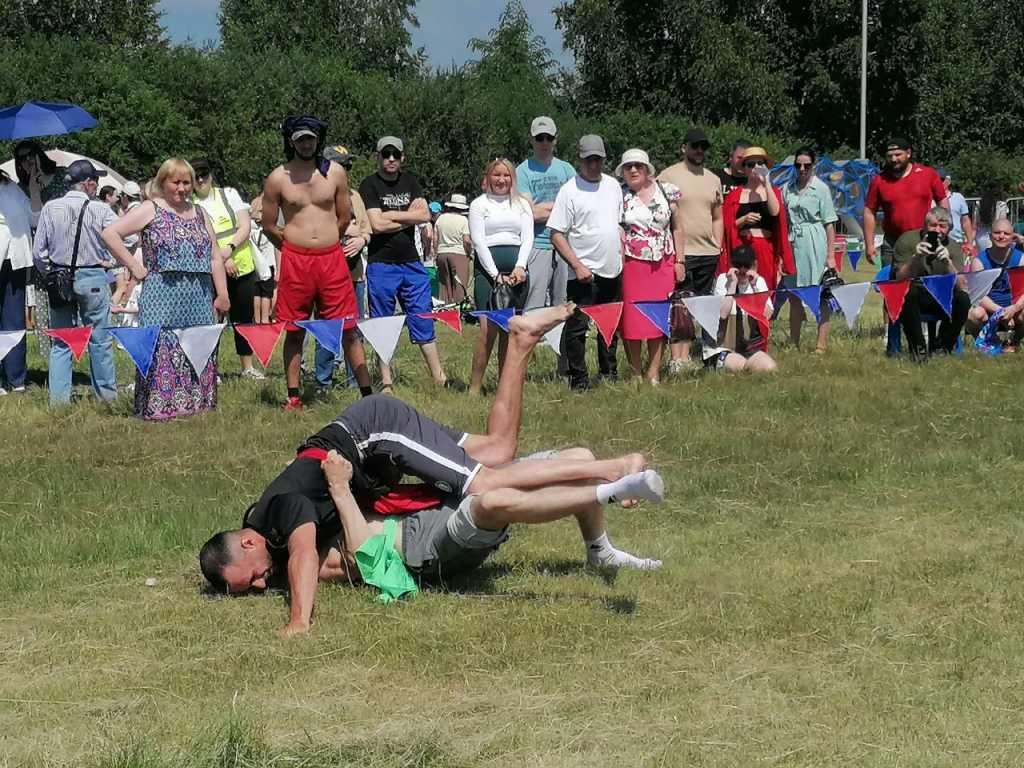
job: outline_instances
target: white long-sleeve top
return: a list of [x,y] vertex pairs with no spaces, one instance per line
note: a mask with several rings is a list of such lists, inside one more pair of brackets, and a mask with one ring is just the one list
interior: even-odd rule
[[486,193],[473,200],[469,209],[469,227],[471,239],[480,264],[492,279],[500,274],[490,252],[490,246],[511,245],[519,247],[516,266],[525,270],[533,244],[534,226],[532,209],[529,203],[520,196],[513,202],[508,195],[499,196]]
[[29,199],[13,180],[6,183],[0,183],[0,265],[5,260],[10,260],[12,270],[22,269],[32,266],[32,243],[31,234],[33,218]]

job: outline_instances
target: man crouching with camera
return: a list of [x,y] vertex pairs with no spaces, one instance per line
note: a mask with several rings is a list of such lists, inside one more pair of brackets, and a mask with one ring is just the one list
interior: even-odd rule
[[[908,342],[912,359],[916,362],[926,362],[931,354],[942,355],[952,353],[970,311],[970,300],[963,275],[958,276],[954,285],[951,308],[948,315],[919,278],[958,273],[963,267],[960,248],[949,248],[951,224],[950,214],[945,208],[934,207],[926,214],[924,228],[919,232],[907,232],[896,242],[892,280],[912,279],[912,283],[906,296],[900,316],[900,321]],[[938,333],[932,336],[930,345],[926,341],[922,326],[922,315],[940,318]]]

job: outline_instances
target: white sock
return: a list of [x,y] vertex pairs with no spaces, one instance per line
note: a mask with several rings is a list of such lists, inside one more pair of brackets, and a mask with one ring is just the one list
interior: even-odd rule
[[640,558],[629,553],[618,549],[611,545],[606,533],[602,533],[600,537],[592,541],[586,541],[587,553],[587,564],[593,567],[608,568],[631,568],[639,570],[654,570],[660,568],[662,564],[661,560]]
[[646,500],[658,503],[662,502],[664,498],[664,483],[660,475],[653,470],[648,469],[638,473],[627,475],[613,482],[596,485],[597,500],[603,504],[607,504],[618,501],[633,500]]

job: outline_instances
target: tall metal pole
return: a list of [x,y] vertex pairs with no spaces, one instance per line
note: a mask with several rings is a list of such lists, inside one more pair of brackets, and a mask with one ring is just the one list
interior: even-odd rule
[[868,0],[862,0],[862,29],[861,52],[861,81],[860,104],[860,158],[866,158],[866,138],[867,130],[866,126],[867,108],[867,54],[868,48],[867,44],[868,34]]

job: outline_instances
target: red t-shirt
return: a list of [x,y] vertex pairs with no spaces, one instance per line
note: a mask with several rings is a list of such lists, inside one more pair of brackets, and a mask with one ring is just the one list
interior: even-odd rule
[[872,180],[865,201],[865,207],[873,212],[881,209],[884,215],[882,226],[884,233],[892,240],[908,231],[919,230],[923,227],[926,213],[936,204],[946,199],[947,193],[943,184],[936,171],[928,166],[912,164],[910,173],[896,180],[885,174],[876,175]]

